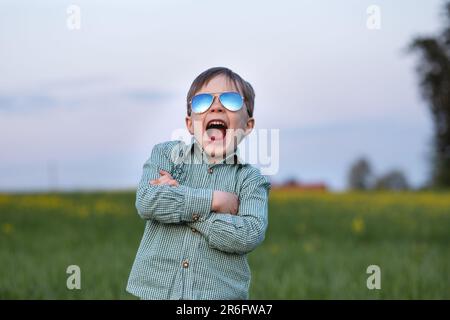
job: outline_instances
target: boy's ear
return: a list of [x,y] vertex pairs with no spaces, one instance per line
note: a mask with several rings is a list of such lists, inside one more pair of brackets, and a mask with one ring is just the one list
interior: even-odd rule
[[247,121],[246,125],[245,134],[246,135],[250,134],[252,131],[254,127],[255,123],[255,121],[253,117],[250,117]]
[[191,117],[192,116],[186,116],[185,120],[186,122],[186,126],[191,135],[195,134],[194,133],[193,127],[193,123]]

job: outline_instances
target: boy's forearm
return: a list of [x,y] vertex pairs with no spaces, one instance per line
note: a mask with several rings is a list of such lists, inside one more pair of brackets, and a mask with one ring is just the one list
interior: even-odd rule
[[139,214],[143,219],[152,219],[164,223],[174,223],[198,221],[207,218],[211,211],[212,196],[213,190],[207,189],[199,189],[183,186],[174,187],[166,185],[147,185],[138,189],[136,200],[136,207]]
[[245,254],[254,250],[264,239],[267,225],[266,221],[255,216],[239,216],[223,213],[212,213],[209,218],[203,221],[195,222],[187,222],[188,226],[197,230],[207,241],[212,248],[229,253]]

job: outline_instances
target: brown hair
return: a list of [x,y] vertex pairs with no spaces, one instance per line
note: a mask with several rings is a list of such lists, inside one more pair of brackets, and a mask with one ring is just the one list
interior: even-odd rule
[[219,75],[225,75],[233,83],[243,96],[245,105],[246,105],[249,116],[251,117],[253,116],[255,93],[253,88],[250,83],[246,81],[240,76],[236,73],[229,69],[224,67],[213,67],[203,72],[195,78],[188,92],[187,97],[187,113],[189,117],[191,114],[191,107],[190,103],[192,98],[203,86],[208,84],[211,79]]

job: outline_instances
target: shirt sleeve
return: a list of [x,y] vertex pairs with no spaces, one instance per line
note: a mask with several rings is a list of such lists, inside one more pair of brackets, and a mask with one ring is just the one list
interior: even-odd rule
[[229,253],[245,254],[250,252],[256,248],[264,240],[266,231],[268,224],[268,195],[270,188],[270,183],[266,177],[260,175],[243,183],[239,198],[240,201],[238,214],[234,215],[227,213],[212,213],[207,219],[189,224],[205,236],[210,247]]
[[211,213],[211,207],[213,190],[197,188],[193,188],[181,185],[177,186],[159,185],[151,185],[150,181],[160,177],[159,170],[171,172],[173,164],[167,151],[164,144],[158,144],[153,149],[150,157],[143,166],[143,174],[137,189],[136,200],[136,208],[139,214],[142,218],[147,220],[151,219],[164,223],[177,223],[184,222],[201,221],[207,218]]

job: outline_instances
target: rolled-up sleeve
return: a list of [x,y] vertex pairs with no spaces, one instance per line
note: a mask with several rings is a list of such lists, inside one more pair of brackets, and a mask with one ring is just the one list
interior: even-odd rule
[[205,236],[210,247],[229,253],[245,254],[250,252],[260,245],[265,238],[265,234],[268,224],[268,195],[270,188],[270,183],[266,177],[259,175],[249,179],[243,183],[239,198],[240,201],[238,215],[233,215],[226,213],[212,213],[207,219],[188,224],[198,230]]
[[193,188],[185,186],[151,185],[149,181],[160,178],[159,170],[170,172],[173,164],[168,153],[163,144],[158,144],[153,149],[150,157],[143,166],[143,172],[142,177],[139,183],[136,195],[136,208],[140,216],[144,219],[149,219],[156,220],[163,223],[174,223],[198,221],[205,220],[211,213],[211,207],[213,190],[209,189]]

